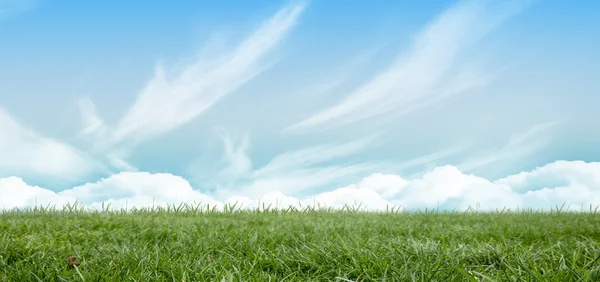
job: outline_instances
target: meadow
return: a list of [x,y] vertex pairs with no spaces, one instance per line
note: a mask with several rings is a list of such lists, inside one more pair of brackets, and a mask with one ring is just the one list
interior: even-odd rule
[[[312,209],[279,211],[270,209],[216,211],[208,208],[174,206],[167,208],[91,211],[70,207],[64,209],[38,208],[0,211],[0,281],[600,281],[600,212],[567,212],[556,209],[545,212],[528,210],[514,211],[477,212],[470,210],[463,212],[424,211],[410,212],[365,212],[357,209],[329,210]],[[77,258],[78,264],[66,262],[69,255]]]

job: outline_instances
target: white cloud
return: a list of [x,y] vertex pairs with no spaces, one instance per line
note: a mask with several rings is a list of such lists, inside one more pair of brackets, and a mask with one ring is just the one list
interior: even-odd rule
[[223,129],[219,129],[218,132],[219,136],[223,139],[225,155],[228,165],[228,166],[220,172],[220,176],[224,177],[235,178],[242,177],[251,171],[252,167],[252,162],[247,154],[249,147],[249,138],[246,134],[238,140],[232,136],[230,133]]
[[596,162],[588,163],[581,161],[557,161],[552,163],[527,172],[523,172],[500,179],[495,181],[496,184],[507,185],[512,187],[517,191],[524,192],[541,189],[547,187],[552,187],[578,185],[580,184],[587,187],[600,187],[600,163]]
[[422,156],[412,159],[396,164],[390,165],[396,170],[401,170],[416,167],[426,166],[426,168],[433,168],[432,165],[435,166],[435,162],[441,160],[445,159],[451,156],[459,153],[464,151],[468,147],[463,145],[464,146],[458,146],[450,149],[442,150]]
[[326,77],[321,77],[319,82],[307,85],[290,94],[290,98],[295,99],[312,99],[317,96],[322,96],[323,94],[340,85],[345,79],[358,70],[372,59],[380,48],[374,48],[370,48],[360,53],[353,58],[339,66],[333,71],[327,73]]
[[328,162],[352,155],[362,150],[373,142],[374,136],[345,143],[333,143],[309,147],[282,153],[276,156],[263,166],[252,170],[251,163],[247,155],[248,147],[248,137],[244,136],[238,142],[223,130],[225,153],[229,163],[219,175],[222,176],[226,171],[231,177],[223,177],[226,183],[222,183],[218,190],[219,196],[227,197],[242,191],[246,196],[257,197],[267,192],[275,190],[290,194],[296,194],[308,190],[324,186],[343,178],[355,176],[375,170],[378,166],[372,163],[344,164],[329,164]]
[[360,139],[343,143],[330,143],[307,147],[281,153],[275,156],[271,160],[261,167],[251,169],[252,165],[248,156],[248,137],[234,138],[224,130],[219,132],[224,139],[225,155],[229,162],[218,176],[223,176],[223,172],[230,172],[228,177],[222,177],[216,180],[216,194],[221,197],[228,197],[241,193],[249,197],[257,197],[271,191],[277,191],[290,195],[304,195],[310,191],[329,186],[344,180],[361,178],[375,171],[387,170],[398,171],[405,169],[427,165],[462,151],[465,148],[459,147],[437,152],[399,163],[385,160],[374,162],[343,162],[343,159],[357,154],[374,145],[377,135],[370,136]]
[[75,202],[75,198],[70,198],[62,197],[52,191],[36,186],[31,186],[24,182],[21,178],[15,177],[10,177],[6,178],[0,178],[0,209],[5,209],[46,206],[47,204],[61,206],[66,204]]
[[549,129],[558,124],[558,120],[544,123],[537,124],[530,128],[524,133],[514,135],[510,137],[509,142],[506,147],[509,148],[521,145]]
[[257,199],[252,200],[248,197],[238,196],[231,197],[225,201],[226,204],[233,205],[237,207],[254,209],[255,208],[269,208],[284,209],[291,207],[302,210],[307,207],[318,208],[327,208],[340,209],[346,207],[365,208],[373,210],[385,210],[392,207],[391,203],[382,198],[378,193],[372,190],[353,187],[342,187],[329,192],[321,193],[312,197],[298,198],[287,196],[279,191],[275,191],[269,192]]
[[241,184],[232,189],[224,189],[220,191],[221,195],[233,195],[242,193],[251,197],[256,197],[268,192],[275,190],[292,195],[296,195],[312,189],[323,187],[346,178],[360,176],[376,169],[379,166],[369,163],[349,165],[333,165],[320,167],[304,168],[292,171],[285,171],[280,174],[275,174],[257,177],[252,179],[249,184]]
[[192,189],[188,181],[181,177],[166,173],[151,174],[146,172],[122,172],[93,183],[89,183],[56,193],[52,191],[35,186],[30,186],[24,183],[20,178],[14,177],[0,179],[0,206],[8,209],[32,206],[35,201],[40,205],[56,204],[59,208],[61,204],[78,202],[89,208],[98,209],[102,207],[102,201],[106,205],[110,204],[112,208],[119,209],[127,207],[139,207],[164,206],[176,203],[200,203],[212,205],[219,205],[220,203],[198,191]]
[[147,207],[152,205],[163,206],[172,203],[176,203],[185,202],[189,203],[200,202],[213,205],[218,203],[211,198],[193,189],[186,179],[181,177],[166,173],[151,174],[146,172],[123,172],[94,183],[90,183],[60,192],[59,195],[64,196],[75,197],[83,203],[95,207],[101,206],[101,201],[111,202],[115,208],[124,206],[128,204]]
[[118,152],[120,151],[114,151],[107,153],[108,163],[109,163],[120,171],[124,171],[133,172],[139,171],[139,169],[123,159],[125,158]]
[[520,205],[519,198],[511,192],[509,187],[499,186],[494,185],[489,181],[485,179],[471,175],[464,174],[455,167],[451,166],[443,166],[435,169],[423,175],[422,178],[413,180],[400,187],[395,187],[400,191],[392,197],[394,203],[409,208],[435,207],[439,204],[444,205],[451,203],[452,207],[463,209],[469,206],[475,206],[479,204],[484,207],[490,207],[494,208],[502,206],[515,207]]
[[384,197],[390,197],[396,195],[410,182],[397,175],[389,174],[375,173],[363,179],[358,185],[358,187],[371,190],[376,192]]
[[[231,93],[267,69],[272,62],[265,61],[270,53],[282,40],[287,33],[295,24],[304,8],[301,4],[285,7],[265,22],[248,37],[232,50],[211,56],[199,58],[171,77],[165,71],[160,65],[156,67],[155,75],[146,85],[138,95],[136,101],[127,111],[115,128],[109,131],[104,147],[111,147],[119,145],[131,145],[167,132],[193,120],[212,106],[225,96]],[[85,125],[84,132],[94,132],[98,130],[101,124],[90,101],[84,101],[82,108]]]
[[171,204],[190,203],[216,205],[217,209],[222,209],[225,203],[233,204],[238,201],[238,207],[249,208],[267,206],[282,208],[316,206],[340,208],[346,205],[355,206],[359,204],[368,210],[385,210],[391,207],[401,207],[405,209],[433,208],[466,210],[469,206],[483,211],[507,208],[517,208],[550,209],[563,204],[571,210],[589,210],[590,204],[594,207],[600,205],[600,163],[595,162],[589,163],[578,161],[557,161],[532,170],[493,181],[463,173],[454,166],[439,167],[413,180],[407,180],[397,175],[374,173],[356,184],[301,198],[287,196],[277,189],[270,190],[257,197],[249,196],[241,191],[222,202],[193,189],[185,179],[169,174],[153,174],[142,172],[128,172],[120,173],[94,183],[90,183],[57,193],[35,186],[30,186],[17,177],[12,177],[0,179],[0,207],[4,209],[71,202],[75,200],[90,208],[97,209],[102,206],[101,201],[110,204],[112,208],[160,206]]
[[464,55],[475,43],[500,25],[505,20],[517,12],[525,5],[525,1],[498,6],[494,6],[486,1],[463,1],[452,7],[439,16],[416,37],[409,53],[397,59],[391,66],[357,89],[339,103],[305,119],[287,128],[286,131],[300,131],[315,128],[325,129],[356,122],[379,115],[403,113],[434,103],[453,95],[484,86],[490,81],[489,75],[474,72],[465,66]]
[[48,177],[52,177],[65,180],[73,180],[95,170],[101,168],[84,153],[67,144],[42,136],[35,132],[23,126],[6,112],[0,108],[0,157],[0,170],[3,175],[22,175]]
[[274,157],[269,163],[255,173],[256,176],[272,175],[281,173],[285,171],[294,171],[303,168],[307,168],[327,161],[357,153],[373,142],[374,137],[369,137],[345,143],[337,144],[333,143],[310,147],[283,153]]
[[462,171],[469,171],[477,169],[499,162],[506,160],[512,160],[528,156],[543,148],[549,142],[549,138],[544,138],[543,134],[559,123],[558,121],[553,121],[534,125],[525,132],[513,135],[512,135],[505,146],[492,150],[489,152],[469,159],[457,165]]
[[94,141],[98,141],[99,138],[104,138],[106,133],[106,129],[103,120],[99,116],[96,108],[93,102],[88,96],[84,98],[80,99],[78,104],[82,118],[82,124],[83,128],[80,133],[81,136],[92,136],[94,139]]
[[365,209],[376,210],[384,210],[388,207],[392,207],[393,205],[374,190],[354,187],[355,186],[347,186],[349,187],[344,187],[328,192],[321,193],[311,198],[304,199],[304,204],[313,206],[312,205],[317,204],[326,208],[330,207],[336,209],[342,208],[346,205],[352,207],[364,207]]

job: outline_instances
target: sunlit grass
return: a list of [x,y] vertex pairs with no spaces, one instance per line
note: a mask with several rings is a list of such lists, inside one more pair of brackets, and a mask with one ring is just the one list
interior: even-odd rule
[[[348,206],[341,210],[308,207],[279,210],[265,207],[248,211],[229,205],[223,210],[204,205],[186,205],[140,209],[89,211],[78,205],[69,205],[60,210],[49,207],[4,211],[0,214],[0,281],[395,281],[600,281],[600,213],[591,207],[589,212],[568,212],[559,207],[543,212],[528,210],[500,210],[484,214],[471,209],[465,212],[429,210],[417,212],[402,212],[398,208],[376,213]],[[66,260],[70,255],[79,258],[79,266],[70,268]]]

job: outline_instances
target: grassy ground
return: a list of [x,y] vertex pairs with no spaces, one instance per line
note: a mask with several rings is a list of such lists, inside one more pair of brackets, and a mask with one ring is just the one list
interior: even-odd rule
[[[595,213],[535,213],[529,212],[505,213],[424,213],[298,212],[244,212],[212,213],[193,211],[114,212],[38,211],[5,212],[0,214],[0,281],[287,281],[600,281],[600,215]],[[78,267],[70,269],[66,261],[67,256],[75,256],[81,261]]]

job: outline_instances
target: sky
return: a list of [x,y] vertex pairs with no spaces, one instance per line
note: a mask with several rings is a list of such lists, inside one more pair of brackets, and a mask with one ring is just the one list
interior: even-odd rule
[[395,207],[408,210],[429,208],[494,210],[505,208],[547,209],[565,204],[568,209],[585,210],[600,204],[600,105],[600,1],[592,1],[527,0],[489,1],[345,1],[343,6],[333,1],[180,1],[174,6],[158,0],[140,3],[116,1],[0,0],[0,210],[51,204],[58,207],[75,201],[92,209],[106,205],[121,208],[202,203],[221,207],[232,203],[251,208],[266,203],[278,207],[314,205],[336,208],[359,204],[370,211]]

